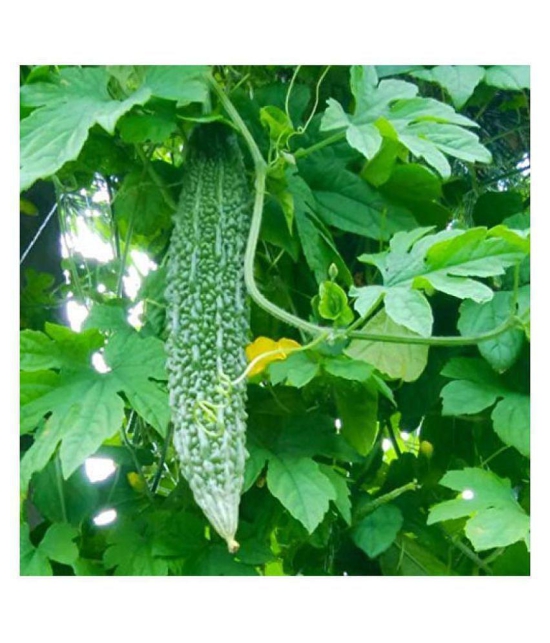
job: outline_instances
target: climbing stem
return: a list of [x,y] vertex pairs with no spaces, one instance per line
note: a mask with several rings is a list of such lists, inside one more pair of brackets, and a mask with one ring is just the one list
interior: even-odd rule
[[358,521],[374,511],[376,509],[385,504],[394,500],[406,492],[418,490],[419,486],[417,481],[412,481],[381,496],[372,500],[372,501],[362,507],[360,511],[357,512],[356,519]]
[[417,345],[438,346],[459,346],[476,345],[484,341],[495,338],[520,324],[516,316],[510,316],[507,320],[493,330],[474,336],[442,336],[422,337],[366,333],[362,331],[353,331],[346,334],[349,338],[362,339],[368,341],[378,341],[388,343],[413,344]]
[[292,122],[290,115],[289,108],[290,98],[294,85],[297,76],[300,70],[301,65],[297,65],[295,69],[288,88],[285,100],[285,112],[287,117],[290,122]]

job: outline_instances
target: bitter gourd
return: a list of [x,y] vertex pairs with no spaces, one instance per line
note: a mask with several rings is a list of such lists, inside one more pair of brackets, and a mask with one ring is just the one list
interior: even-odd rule
[[232,382],[246,369],[245,347],[249,340],[249,313],[244,282],[244,253],[251,215],[251,202],[245,168],[236,139],[230,129],[219,124],[200,125],[191,138],[180,200],[176,211],[168,258],[167,313],[168,337],[166,345],[169,395],[174,432],[174,445],[178,455],[182,473],[188,482],[196,501],[217,532],[225,539],[232,553],[239,547],[235,537],[238,524],[238,512],[247,453],[245,448],[246,412],[246,381]]

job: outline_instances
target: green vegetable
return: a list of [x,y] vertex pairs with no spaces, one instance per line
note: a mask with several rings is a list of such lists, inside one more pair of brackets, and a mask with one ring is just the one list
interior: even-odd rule
[[238,512],[247,454],[245,447],[246,413],[246,382],[232,383],[246,368],[245,347],[249,340],[249,311],[244,282],[244,251],[250,223],[251,203],[243,161],[235,138],[229,129],[218,124],[199,126],[191,138],[185,176],[169,250],[167,299],[168,313],[167,367],[175,445],[183,474],[187,480],[197,502],[215,529],[227,542],[230,552],[234,553],[238,547],[235,537],[238,524]]

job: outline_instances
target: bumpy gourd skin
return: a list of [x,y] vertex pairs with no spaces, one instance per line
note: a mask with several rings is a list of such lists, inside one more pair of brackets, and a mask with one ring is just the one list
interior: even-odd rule
[[235,538],[238,522],[238,510],[243,482],[245,461],[246,399],[246,382],[231,384],[246,368],[245,347],[249,340],[249,315],[243,271],[245,245],[251,217],[251,203],[243,161],[233,133],[223,126],[210,124],[198,128],[191,139],[183,184],[169,250],[167,299],[168,313],[167,367],[175,445],[183,475],[187,479],[196,501],[218,533],[227,541],[230,552],[238,548]]

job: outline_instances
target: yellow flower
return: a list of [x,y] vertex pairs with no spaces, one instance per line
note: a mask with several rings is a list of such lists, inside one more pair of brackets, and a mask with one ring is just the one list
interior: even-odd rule
[[266,356],[258,360],[248,374],[250,378],[262,372],[270,362],[286,359],[289,354],[302,346],[292,339],[282,338],[278,342],[266,337],[258,337],[255,341],[246,347],[245,352],[249,363],[256,359],[262,355],[266,354]]

